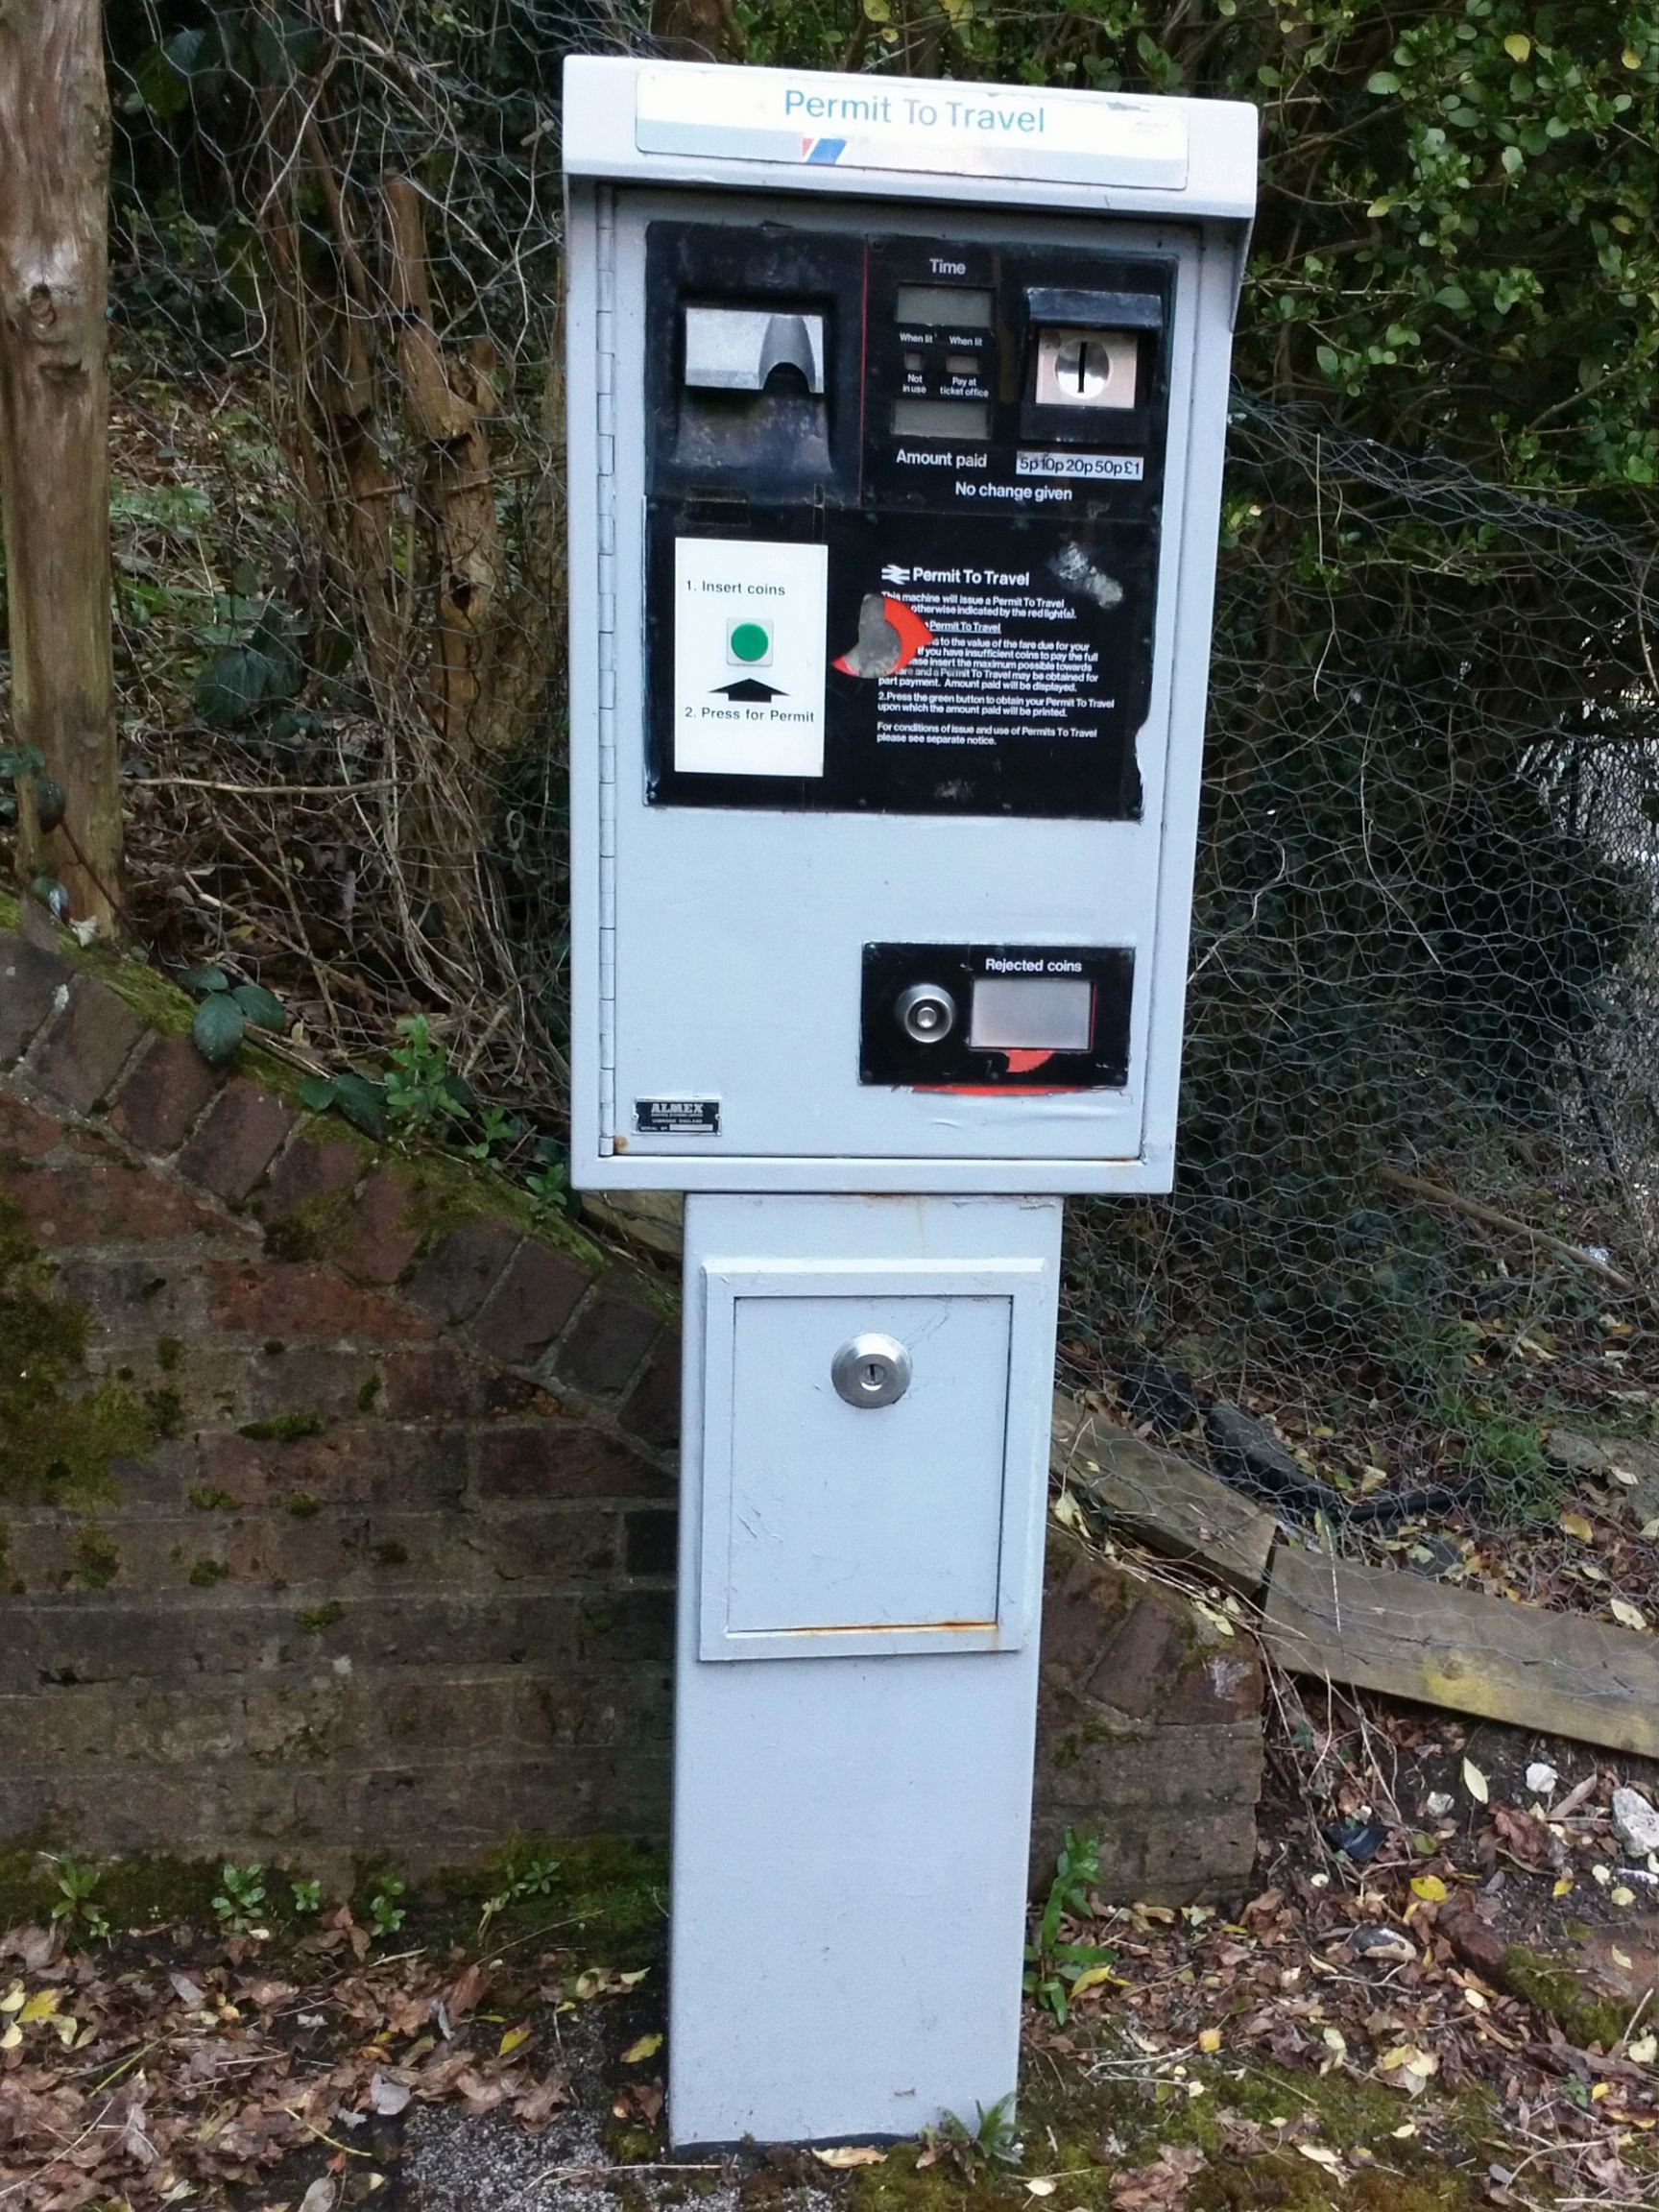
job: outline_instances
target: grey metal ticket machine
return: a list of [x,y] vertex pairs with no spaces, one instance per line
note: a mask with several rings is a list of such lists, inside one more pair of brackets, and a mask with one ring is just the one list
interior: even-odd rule
[[591,1190],[685,1190],[683,1523],[677,1667],[668,2119],[676,2146],[903,2136],[1002,2100],[1016,2080],[1061,1195],[1169,1187],[1232,322],[1255,190],[1255,113],[1247,106],[579,58],[566,63],[574,1183]]

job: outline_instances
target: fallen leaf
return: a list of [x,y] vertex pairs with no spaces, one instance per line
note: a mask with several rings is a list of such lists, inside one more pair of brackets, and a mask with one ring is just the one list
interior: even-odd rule
[[489,1971],[480,1964],[474,1963],[468,1966],[446,1993],[444,2001],[445,2010],[452,2021],[461,2019],[473,2010],[488,1989],[490,1979]]
[[1331,2172],[1342,2172],[1340,2155],[1331,2147],[1316,2143],[1298,2143],[1295,2147],[1301,2155]]
[[521,2023],[505,2031],[500,2039],[497,2056],[503,2057],[508,2056],[529,2040],[532,2032],[528,2023]]
[[653,2056],[662,2047],[663,2037],[660,2032],[640,2036],[621,2054],[621,2062],[625,2064],[637,2064]]
[[394,2117],[402,2112],[411,2101],[413,2091],[405,2084],[389,2080],[377,2071],[372,2078],[370,2088],[370,2106],[374,2113],[383,2117]]
[[1112,2200],[1118,2212],[1172,2212],[1185,2199],[1189,2183],[1204,2163],[1205,2152],[1195,2147],[1176,2148],[1166,2145],[1160,2149],[1155,2163],[1119,2176],[1112,2186]]
[[1646,1616],[1637,1606],[1623,1599],[1615,1597],[1609,1600],[1610,1609],[1617,1622],[1628,1628],[1641,1632],[1647,1632],[1648,1625]]
[[1126,1986],[1121,1978],[1106,1966],[1096,1966],[1085,1970],[1070,1986],[1070,1995],[1073,2000],[1090,1989],[1105,1984]]
[[571,2102],[570,2090],[565,2077],[556,2074],[531,2088],[528,2093],[514,2104],[515,2118],[528,2132],[539,2132],[546,2127],[557,2110]]
[[1558,1525],[1562,1531],[1580,1541],[1589,1542],[1593,1537],[1592,1525],[1582,1513],[1568,1511],[1561,1514]]
[[332,2178],[324,2176],[312,2182],[300,2202],[298,2212],[332,2212],[338,2187]]
[[1652,2065],[1659,2056],[1659,2036],[1650,2032],[1638,2038],[1627,2047],[1626,2056],[1635,2064],[1645,2066]]
[[1213,2054],[1220,2049],[1222,2038],[1220,2030],[1212,2026],[1201,2031],[1198,2039],[1198,2048],[1202,2053]]
[[1414,1896],[1426,1902],[1437,1903],[1445,1901],[1449,1893],[1446,1885],[1435,1875],[1424,1874],[1414,1877],[1409,1886]]
[[1464,1758],[1462,1765],[1462,1776],[1464,1784],[1470,1794],[1479,1803],[1486,1804],[1489,1800],[1489,1785],[1486,1775],[1470,1759]]
[[872,2166],[885,2161],[886,2153],[872,2145],[846,2145],[812,2151],[812,2155],[825,2166],[836,2170],[848,2170]]
[[29,2024],[49,2018],[57,2011],[60,2001],[60,1991],[55,1988],[48,1988],[38,1991],[25,2003],[18,2016],[22,2023]]
[[1040,2198],[1046,2198],[1055,2193],[1058,2185],[1053,2179],[1040,2176],[1029,2179],[1023,2184],[1030,2195]]

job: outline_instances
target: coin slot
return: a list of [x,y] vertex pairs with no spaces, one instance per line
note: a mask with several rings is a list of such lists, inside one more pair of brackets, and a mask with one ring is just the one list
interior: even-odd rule
[[1035,396],[1037,405],[1074,408],[1128,409],[1136,405],[1140,343],[1132,333],[1097,331],[1075,327],[1046,327],[1039,330]]

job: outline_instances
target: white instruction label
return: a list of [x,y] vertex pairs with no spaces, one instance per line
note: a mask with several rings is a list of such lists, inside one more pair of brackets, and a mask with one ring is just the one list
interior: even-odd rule
[[674,769],[683,773],[816,778],[824,774],[828,548],[820,544],[681,538],[675,544],[674,684]]
[[1053,476],[1091,480],[1142,482],[1144,471],[1143,457],[1134,455],[1021,449],[1016,456],[1016,475],[1020,477]]

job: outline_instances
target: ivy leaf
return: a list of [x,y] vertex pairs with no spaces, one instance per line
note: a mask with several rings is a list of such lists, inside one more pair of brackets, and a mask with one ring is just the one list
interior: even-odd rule
[[1504,52],[1519,65],[1527,63],[1532,50],[1532,42],[1529,36],[1523,33],[1513,33],[1504,37],[1503,43]]
[[302,687],[304,665],[290,646],[262,627],[248,643],[228,648],[215,655],[196,681],[192,696],[200,717],[215,727],[233,727],[252,718],[263,707],[289,699]]
[[229,979],[224,971],[216,966],[210,965],[184,971],[180,979],[184,987],[204,994],[228,992],[230,988]]
[[1376,72],[1366,81],[1365,89],[1376,96],[1384,96],[1399,92],[1401,81],[1393,72],[1384,70]]
[[270,991],[259,985],[244,983],[236,986],[231,995],[249,1021],[267,1030],[279,1032],[284,1028],[286,1018],[281,1003]]
[[67,799],[61,785],[50,777],[36,776],[33,783],[36,818],[41,831],[51,832],[61,825],[67,809]]
[[190,105],[192,83],[202,65],[207,34],[202,27],[179,31],[171,39],[154,46],[138,61],[132,78],[140,104],[156,119],[166,120],[182,112]]
[[298,1086],[298,1095],[301,1101],[309,1111],[319,1114],[328,1111],[337,1102],[334,1080],[313,1074],[303,1078]]
[[235,1056],[244,1036],[245,1024],[242,1011],[228,992],[213,992],[198,1007],[191,1025],[191,1037],[201,1056],[212,1067],[225,1066]]
[[333,1102],[346,1119],[364,1134],[376,1139],[384,1138],[387,1126],[384,1097],[381,1087],[353,1072],[346,1071],[332,1078]]

